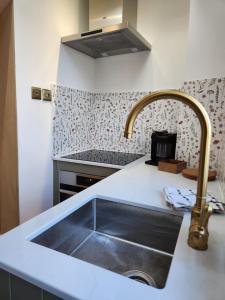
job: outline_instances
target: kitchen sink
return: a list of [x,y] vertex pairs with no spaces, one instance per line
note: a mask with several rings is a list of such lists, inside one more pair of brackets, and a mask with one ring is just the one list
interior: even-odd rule
[[101,199],[94,199],[89,202],[50,228],[33,239],[32,242],[36,243],[98,266],[104,268],[140,282],[158,288],[162,288],[165,286],[173,256],[179,232],[183,217],[182,214],[172,212],[168,210],[161,210],[145,208],[134,205]]

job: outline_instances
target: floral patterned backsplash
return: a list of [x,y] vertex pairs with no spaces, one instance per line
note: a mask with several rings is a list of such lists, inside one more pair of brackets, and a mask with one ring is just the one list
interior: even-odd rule
[[125,93],[110,93],[96,94],[93,109],[92,121],[93,127],[92,135],[94,143],[93,147],[99,148],[106,150],[118,151],[136,153],[150,153],[151,147],[151,135],[154,130],[160,130],[167,129],[171,132],[176,132],[177,116],[176,110],[177,106],[175,101],[170,100],[157,102],[145,108],[140,114],[135,122],[133,138],[128,140],[124,136],[124,128],[128,113],[131,109],[135,102],[142,98],[148,92],[127,92]]
[[[190,166],[196,166],[198,162],[198,155],[200,132],[200,126],[198,121],[194,114],[187,106],[169,99],[156,102],[148,106],[140,113],[135,124],[133,138],[128,140],[123,137],[123,133],[126,119],[128,114],[135,102],[149,92],[96,93],[92,93],[54,85],[53,90],[54,107],[53,130],[53,155],[59,155],[93,148],[105,150],[123,151],[137,153],[150,153],[151,147],[151,135],[153,130],[162,130],[166,129],[170,132],[177,132],[178,136],[177,143],[177,158],[187,160]],[[218,156],[222,146],[222,136],[225,129],[225,120],[222,112],[225,108],[225,79],[220,79],[200,80],[185,82],[181,90],[195,97],[201,102],[208,112],[212,123],[212,142],[210,158],[210,168],[217,168],[218,162]]]
[[90,128],[91,128],[91,118],[93,102],[94,99],[93,94],[85,91],[82,91],[60,86],[53,86],[52,90],[53,92],[54,105],[53,118],[53,155],[57,155],[67,153],[82,151],[90,148],[90,143],[92,139]]
[[150,107],[146,107],[138,117],[134,129],[134,135],[132,139],[128,140],[123,137],[125,123],[127,115],[134,103],[143,97],[147,92],[106,93],[91,93],[60,86],[53,86],[54,111],[53,124],[53,156],[94,148],[96,149],[136,153],[150,153],[151,145],[151,135],[154,130],[162,130],[166,128],[171,132],[176,132],[177,120],[177,103],[172,100],[162,101],[155,103]]
[[[223,130],[223,134],[221,144],[221,146],[218,158],[218,177],[220,184],[222,197],[224,204],[225,202],[225,130]],[[223,116],[225,119],[225,112],[224,110]]]
[[[212,131],[212,137],[210,157],[210,167],[217,170],[218,160],[218,154],[219,154],[222,142],[222,135],[225,128],[225,121],[223,113],[225,109],[225,78],[221,79],[208,79],[185,82],[181,90],[197,99],[198,99],[205,108],[209,115],[211,121]],[[177,157],[188,161],[189,165],[195,166],[198,165],[200,132],[200,125],[198,120],[193,111],[188,107],[182,104],[179,104],[179,114],[177,130],[178,137],[177,140]]]

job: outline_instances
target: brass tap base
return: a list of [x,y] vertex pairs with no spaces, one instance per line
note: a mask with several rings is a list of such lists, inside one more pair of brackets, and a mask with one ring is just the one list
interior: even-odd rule
[[[208,239],[209,235],[208,230],[208,220],[212,213],[212,209],[208,204],[204,204],[202,211],[197,207],[196,206],[192,209],[191,220],[191,224],[189,229],[188,244],[188,245],[194,249],[199,250],[207,250],[208,248]],[[202,203],[206,202],[203,198]]]
[[194,249],[197,250],[202,250],[200,251],[207,250],[208,248],[208,231],[206,232],[204,228],[199,226],[196,228],[191,228],[191,230],[189,233],[188,239],[187,241],[189,246]]

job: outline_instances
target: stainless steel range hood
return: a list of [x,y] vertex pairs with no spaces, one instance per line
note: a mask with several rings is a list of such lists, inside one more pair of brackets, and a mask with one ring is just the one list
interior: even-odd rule
[[137,19],[137,0],[89,0],[89,29],[90,31],[68,36],[62,38],[62,43],[70,47],[88,55],[94,58],[104,57],[129,53],[133,53],[143,51],[151,51],[151,46],[136,29]]

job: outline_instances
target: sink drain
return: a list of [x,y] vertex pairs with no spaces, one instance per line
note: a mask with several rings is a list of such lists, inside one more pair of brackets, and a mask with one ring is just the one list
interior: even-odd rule
[[156,287],[156,284],[153,278],[148,274],[144,272],[136,270],[131,270],[124,273],[122,274],[125,276],[129,278],[137,281],[144,284],[151,286]]

